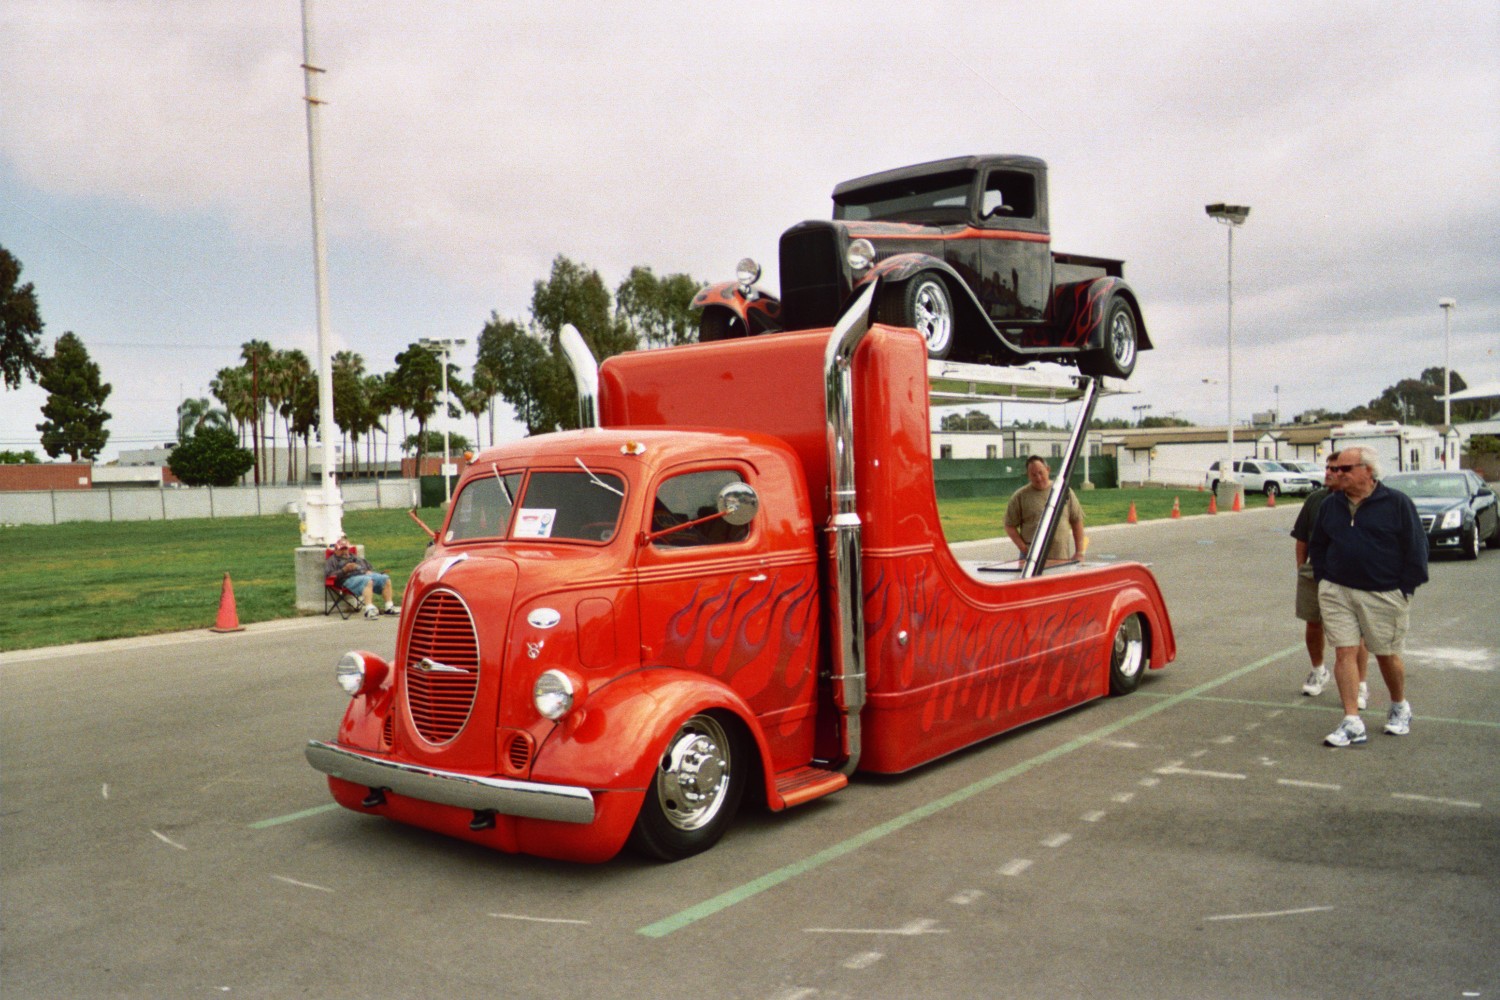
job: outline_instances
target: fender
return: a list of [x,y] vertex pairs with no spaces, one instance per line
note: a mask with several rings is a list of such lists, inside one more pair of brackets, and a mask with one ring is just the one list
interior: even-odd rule
[[698,291],[691,303],[691,309],[726,309],[740,320],[751,335],[778,332],[783,329],[781,321],[782,309],[780,299],[757,286],[751,287],[751,294],[747,296],[742,286],[737,281],[727,281],[710,285]]
[[1147,350],[1153,347],[1146,329],[1142,312],[1134,292],[1123,279],[1112,276],[1103,276],[1085,281],[1060,285],[1053,290],[1053,324],[1062,332],[1060,343],[1064,346],[1083,350],[1103,348],[1104,344],[1104,325],[1109,304],[1116,297],[1123,299],[1133,311],[1137,332],[1137,350]]
[[1125,618],[1134,613],[1141,613],[1147,625],[1149,662],[1149,669],[1161,669],[1176,658],[1175,637],[1165,603],[1153,577],[1142,572],[1131,586],[1121,588],[1112,600],[1105,640],[1110,641]]
[[360,650],[367,663],[379,663],[386,668],[379,684],[375,689],[351,697],[340,724],[336,741],[348,747],[364,750],[383,751],[390,749],[384,737],[384,726],[393,709],[393,693],[396,670],[382,658],[366,651]]
[[647,668],[626,675],[589,694],[582,707],[582,717],[555,728],[539,747],[531,772],[532,780],[572,785],[596,790],[641,791],[651,786],[654,771],[672,736],[691,716],[710,709],[729,713],[743,724],[761,761],[767,792],[774,792],[773,769],[764,733],[751,709],[733,689],[702,674],[675,668]]
[[879,261],[855,283],[851,300],[864,287],[877,279],[889,285],[896,285],[924,272],[935,271],[944,275],[959,321],[957,334],[973,343],[973,331],[977,326],[997,340],[1005,351],[1017,356],[1038,352],[1021,346],[994,325],[968,282],[948,263],[930,255],[912,252],[892,256]]

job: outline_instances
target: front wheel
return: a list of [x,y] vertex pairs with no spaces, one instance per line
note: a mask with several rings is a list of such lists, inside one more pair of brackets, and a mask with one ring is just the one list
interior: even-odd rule
[[1141,615],[1137,613],[1129,616],[1122,621],[1117,629],[1112,642],[1110,657],[1110,691],[1113,696],[1125,695],[1135,690],[1140,682],[1146,664],[1146,643]]
[[666,861],[680,860],[708,849],[719,840],[733,817],[743,793],[748,767],[739,733],[707,713],[692,716],[669,741],[657,767],[630,838],[632,846],[641,853]]
[[1280,490],[1279,485],[1273,482],[1267,482],[1264,487],[1264,493],[1267,498],[1274,498],[1279,495]]
[[742,338],[748,335],[746,324],[737,314],[725,308],[705,308],[700,319],[699,341],[703,343]]
[[1129,303],[1118,297],[1111,301],[1106,317],[1102,346],[1082,353],[1079,358],[1079,369],[1085,374],[1126,379],[1132,374],[1137,358],[1137,334],[1135,317]]
[[1462,549],[1463,559],[1474,560],[1479,557],[1481,545],[1477,519],[1473,524],[1468,535],[1465,539]]
[[955,312],[948,289],[941,278],[929,274],[920,276],[892,290],[886,297],[878,320],[893,325],[912,328],[923,336],[929,358],[939,360],[947,358],[952,350],[955,334]]

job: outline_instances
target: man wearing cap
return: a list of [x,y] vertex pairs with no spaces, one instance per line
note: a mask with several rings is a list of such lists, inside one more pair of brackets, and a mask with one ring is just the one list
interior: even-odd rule
[[399,615],[400,607],[394,603],[392,582],[389,575],[375,572],[370,563],[363,558],[345,536],[341,536],[335,543],[325,563],[325,576],[334,578],[335,582],[344,589],[361,596],[364,618],[377,618],[381,613],[374,604],[374,593],[378,589],[385,602],[384,614]]

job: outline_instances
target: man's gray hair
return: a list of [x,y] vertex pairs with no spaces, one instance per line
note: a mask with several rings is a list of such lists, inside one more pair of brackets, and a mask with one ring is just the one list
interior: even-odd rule
[[1343,449],[1339,452],[1341,464],[1361,464],[1369,468],[1372,478],[1377,480],[1381,478],[1381,469],[1379,456],[1375,449],[1365,446],[1350,446]]

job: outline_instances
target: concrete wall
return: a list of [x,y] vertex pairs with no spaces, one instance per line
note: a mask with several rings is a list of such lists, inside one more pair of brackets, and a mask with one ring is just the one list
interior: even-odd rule
[[[176,519],[278,515],[300,510],[305,488],[296,486],[262,487],[140,488],[77,490],[52,490],[0,493],[0,524],[51,524],[79,521],[171,520]],[[409,508],[418,504],[416,480],[389,479],[340,484],[345,510]]]

